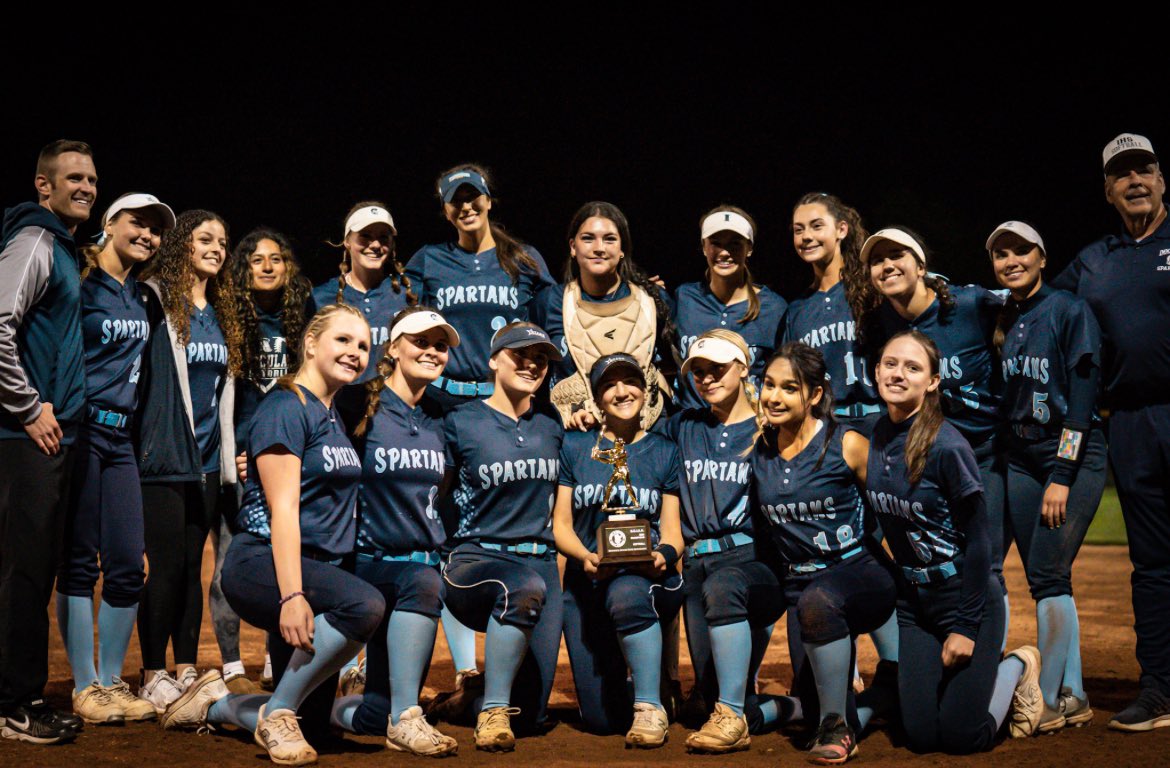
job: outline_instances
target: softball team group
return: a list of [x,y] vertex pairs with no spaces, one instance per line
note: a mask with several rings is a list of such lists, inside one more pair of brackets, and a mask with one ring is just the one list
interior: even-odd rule
[[[705,278],[670,290],[635,264],[628,220],[612,203],[589,202],[571,219],[562,285],[553,279],[541,254],[494,224],[492,187],[484,168],[464,164],[440,174],[436,192],[454,236],[400,260],[392,214],[378,201],[358,202],[342,223],[338,277],[312,289],[284,235],[259,228],[230,250],[227,223],[209,210],[174,212],[151,194],[126,193],[104,211],[98,243],[77,249],[71,236],[97,195],[91,150],[80,142],[58,142],[42,151],[37,178],[41,200],[6,214],[0,279],[31,263],[8,317],[32,401],[10,380],[2,403],[38,455],[63,458],[64,543],[56,580],[58,621],[74,676],[73,716],[0,684],[0,734],[43,744],[75,738],[84,723],[158,719],[164,728],[242,727],[281,765],[309,765],[318,755],[305,738],[329,727],[384,736],[389,749],[439,758],[459,748],[435,723],[474,721],[475,748],[502,752],[551,727],[548,704],[563,636],[585,730],[625,736],[626,747],[662,747],[672,718],[692,726],[687,749],[716,754],[749,748],[753,736],[799,720],[809,725],[808,759],[826,765],[849,761],[874,717],[899,724],[912,751],[966,753],[991,748],[1003,731],[1017,738],[1090,723],[1070,570],[1104,490],[1106,445],[1096,400],[1119,376],[1092,302],[1044,283],[1045,247],[1039,231],[1018,220],[998,225],[984,243],[998,291],[951,284],[933,272],[923,238],[903,226],[867,233],[858,212],[830,193],[800,197],[789,221],[797,257],[811,268],[812,287],[792,304],[751,279],[755,221],[738,206],[718,206],[699,221]],[[1161,175],[1148,140],[1124,134],[1105,148],[1106,189],[1132,207],[1140,183],[1158,193],[1150,231],[1164,236]],[[1001,566],[1014,540],[1037,608],[1038,639],[1005,655],[1009,608]],[[596,532],[613,506],[649,523],[651,560],[623,567],[600,559]],[[793,675],[790,696],[765,696],[755,682],[775,623],[786,614]],[[224,668],[198,673],[202,553],[210,534],[217,554],[210,604]],[[1109,723],[1125,731],[1170,725],[1170,710],[1152,668],[1140,700]],[[420,696],[441,622],[456,669],[456,688],[421,707]],[[268,632],[267,694],[243,673],[238,639],[240,618]],[[62,413],[72,300],[84,400]],[[119,677],[136,621],[145,666],[137,693]],[[871,685],[861,690],[855,639],[870,633],[881,658]],[[679,623],[684,622],[696,684],[684,701],[678,692]],[[1062,280],[1083,295],[1089,265],[1077,261]],[[18,479],[8,478],[3,505],[20,506]],[[94,588],[102,576],[95,663]],[[52,235],[46,258],[29,229]],[[19,330],[28,318],[46,323],[39,334]],[[476,655],[476,632],[485,634],[482,670]],[[624,452],[627,475],[615,474],[614,457]]]

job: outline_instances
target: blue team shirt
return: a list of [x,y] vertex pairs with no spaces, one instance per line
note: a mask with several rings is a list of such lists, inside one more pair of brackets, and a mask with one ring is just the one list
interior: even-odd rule
[[853,472],[843,457],[842,438],[845,430],[838,427],[830,438],[826,449],[827,425],[822,422],[819,431],[798,454],[790,459],[784,459],[777,450],[761,441],[752,454],[753,485],[752,494],[753,502],[769,525],[769,531],[783,559],[793,564],[829,565],[858,548],[864,533],[864,504]]
[[212,306],[209,302],[204,309],[193,307],[190,323],[190,338],[187,349],[188,378],[191,397],[196,441],[200,452],[203,473],[215,472],[220,469],[220,447],[219,400],[226,379],[228,349]]
[[867,469],[867,496],[871,507],[878,515],[885,538],[898,564],[905,567],[919,568],[939,565],[951,561],[965,549],[965,535],[953,517],[952,508],[959,501],[983,490],[976,458],[970,445],[953,425],[944,421],[928,454],[923,475],[917,485],[911,485],[907,476],[905,453],[907,433],[917,416],[896,424],[884,415],[876,425],[871,439]]
[[[361,384],[377,376],[377,363],[381,359],[385,343],[388,339],[391,322],[394,316],[407,305],[406,290],[394,291],[390,278],[386,278],[375,288],[366,292],[360,291],[347,282],[343,290],[343,302],[360,310],[369,324],[371,332],[371,347],[368,366],[356,383]],[[313,289],[312,296],[317,309],[336,303],[339,278],[336,277]]]
[[[765,286],[756,286],[760,304],[758,317],[747,323],[739,322],[748,310],[748,301],[725,305],[713,292],[705,281],[680,285],[675,295],[674,318],[679,336],[679,358],[685,359],[694,340],[703,333],[715,329],[726,329],[740,334],[748,345],[751,355],[749,363],[751,381],[758,387],[763,377],[764,367],[774,345],[778,329],[787,307],[783,298]],[[680,377],[676,392],[683,408],[704,408],[709,406],[695,391],[692,377]]]
[[237,520],[239,528],[266,539],[271,539],[271,515],[256,467],[256,456],[281,445],[301,459],[301,488],[299,516],[302,547],[340,557],[352,551],[355,543],[357,493],[362,471],[360,458],[345,434],[341,420],[335,408],[328,408],[307,389],[297,385],[307,401],[303,404],[292,390],[276,389],[259,406],[248,435],[247,452],[247,476]]
[[[646,433],[642,438],[626,446],[630,478],[637,500],[630,500],[624,483],[616,484],[612,500],[615,505],[635,505],[639,508],[628,513],[650,523],[654,546],[659,542],[659,525],[662,496],[666,494],[679,495],[679,452],[672,441],[657,433]],[[596,443],[596,432],[571,431],[565,435],[560,454],[560,484],[573,490],[573,526],[582,544],[591,551],[597,551],[596,529],[608,516],[602,513],[606,485],[613,473],[613,466],[591,458],[591,452]],[[613,441],[603,438],[600,444],[602,450],[613,448]]]
[[458,482],[453,498],[459,513],[459,523],[454,538],[459,541],[485,541],[495,543],[541,542],[552,546],[551,515],[560,474],[559,455],[564,434],[559,416],[547,406],[534,406],[517,420],[498,412],[483,401],[477,400],[460,406],[445,417],[443,426],[447,465],[458,469]]
[[1004,299],[980,287],[951,285],[950,293],[956,303],[944,324],[939,317],[940,305],[937,298],[917,317],[910,321],[903,319],[887,301],[881,304],[879,314],[882,336],[878,348],[892,335],[907,328],[919,330],[934,341],[940,351],[941,398],[946,416],[973,445],[979,446],[992,437],[998,425],[999,391],[1001,378],[994,367],[998,365],[998,355],[993,344],[994,330]]
[[261,401],[273,388],[277,380],[288,373],[293,356],[292,342],[285,338],[281,311],[266,313],[258,305],[256,309],[260,344],[259,365],[260,382],[254,382],[241,378],[237,380],[235,407],[236,446],[244,446],[251,419]]
[[122,283],[95,266],[81,286],[82,316],[82,331],[85,354],[85,382],[88,403],[100,409],[129,414],[134,412],[137,402],[137,390],[143,353],[150,334],[150,327],[137,280],[130,276]]
[[752,530],[749,503],[751,460],[744,452],[751,447],[756,430],[755,420],[750,418],[737,423],[724,425],[706,407],[684,410],[665,421],[664,433],[677,444],[680,458],[680,513],[684,540],[688,545],[700,539],[717,538],[739,532],[750,534]]
[[1114,408],[1134,408],[1145,404],[1170,402],[1170,217],[1151,235],[1139,243],[1127,234],[1107,237],[1083,249],[1072,263],[1051,283],[1055,287],[1072,291],[1088,303],[1101,327],[1103,338],[1103,384]]
[[815,291],[789,304],[783,327],[783,342],[798,341],[820,350],[824,357],[835,408],[857,405],[883,406],[872,378],[872,369],[856,336],[856,323],[847,300],[844,283],[839,282],[827,291]]
[[381,391],[379,407],[367,432],[362,463],[362,481],[359,500],[358,548],[396,553],[437,550],[445,541],[444,529],[435,505],[446,467],[441,422],[426,414],[421,406],[411,407],[387,386]]
[[537,265],[536,273],[522,267],[516,282],[501,268],[495,248],[476,254],[460,248],[456,242],[424,245],[415,253],[406,266],[406,273],[421,304],[435,307],[460,334],[461,344],[451,349],[449,361],[444,375],[459,381],[483,382],[489,379],[488,359],[491,339],[496,330],[515,320],[530,320],[530,304],[543,287],[554,283],[542,256],[533,247],[524,248]]
[[1059,430],[1068,414],[1070,383],[1074,371],[1083,358],[1088,357],[1099,366],[1100,330],[1086,302],[1067,292],[1043,286],[1038,293],[1024,302],[1021,313],[1011,328],[1006,331],[1001,352],[1001,365],[1005,384],[1001,407],[1002,416],[1012,423],[1039,425]]

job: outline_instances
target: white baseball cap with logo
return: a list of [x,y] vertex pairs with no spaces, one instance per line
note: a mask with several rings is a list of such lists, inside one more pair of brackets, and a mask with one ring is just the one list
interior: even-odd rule
[[144,193],[127,193],[116,199],[104,213],[101,223],[103,228],[120,212],[126,210],[139,210],[152,209],[161,217],[164,229],[174,228],[176,221],[176,217],[172,209],[152,194]]
[[985,247],[988,252],[992,251],[995,240],[1001,235],[1009,232],[1017,235],[1027,242],[1038,246],[1046,255],[1046,249],[1041,236],[1032,226],[1020,221],[1013,220],[1000,223],[987,239]]
[[1140,153],[1146,156],[1153,162],[1158,162],[1152,144],[1147,137],[1135,134],[1123,133],[1116,137],[1106,145],[1103,151],[1103,167],[1107,175],[1112,161],[1124,155]]
[[724,339],[713,337],[699,338],[690,345],[686,359],[681,367],[680,373],[685,376],[690,370],[694,361],[700,359],[707,360],[720,365],[737,361],[746,367],[748,363],[741,349],[731,342]]

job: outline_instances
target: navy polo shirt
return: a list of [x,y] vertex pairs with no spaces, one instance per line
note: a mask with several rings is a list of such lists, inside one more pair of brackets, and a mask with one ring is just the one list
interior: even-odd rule
[[867,494],[870,505],[879,517],[885,538],[898,564],[905,567],[919,568],[939,565],[951,561],[966,548],[965,536],[951,512],[958,501],[983,490],[976,458],[969,444],[954,426],[944,421],[928,454],[923,475],[918,484],[910,485],[905,455],[907,434],[916,416],[895,425],[886,415],[876,425],[871,439],[867,470]]
[[873,369],[856,337],[856,323],[847,300],[844,283],[840,282],[826,291],[815,291],[789,304],[783,328],[783,342],[799,341],[820,350],[825,358],[826,368],[835,407],[846,407],[854,405],[882,406],[873,378]]
[[716,538],[738,532],[750,534],[752,529],[749,507],[749,495],[751,476],[751,458],[744,452],[751,448],[756,430],[755,420],[750,418],[737,423],[724,425],[706,407],[684,410],[665,421],[664,432],[677,445],[680,461],[680,511],[684,540],[688,545],[699,539]]
[[280,445],[301,459],[301,490],[299,516],[302,547],[339,557],[353,551],[356,526],[356,502],[362,469],[360,459],[345,434],[341,420],[334,408],[328,408],[306,388],[296,384],[306,401],[303,405],[295,392],[283,389],[274,390],[259,406],[248,435],[247,453],[248,457],[247,478],[238,515],[238,528],[266,539],[271,539],[271,514],[256,467],[256,456]]
[[547,406],[534,406],[516,420],[496,410],[479,399],[458,407],[445,418],[443,426],[447,465],[458,468],[458,483],[453,496],[460,517],[454,538],[458,541],[484,541],[496,543],[542,542],[552,546],[551,516],[559,475],[559,454],[564,433],[559,416]]
[[[651,524],[653,545],[658,543],[660,513],[663,494],[677,495],[679,491],[679,457],[677,448],[671,440],[658,433],[646,433],[642,438],[626,446],[630,482],[638,498],[631,500],[624,483],[616,483],[612,499],[614,505],[636,505],[637,509],[628,513]],[[560,484],[573,490],[573,521],[574,529],[583,545],[592,552],[597,549],[596,528],[609,517],[602,513],[606,485],[613,473],[613,465],[595,460],[590,456],[597,439],[596,432],[567,432],[560,451]],[[614,442],[603,437],[599,446],[603,450],[613,448]]]
[[826,444],[828,426],[822,422],[819,431],[799,453],[790,459],[784,459],[776,449],[762,441],[752,454],[753,498],[784,560],[794,564],[806,563],[831,564],[859,546],[864,534],[864,504],[853,472],[843,457],[842,438],[845,431],[838,426]]
[[[756,286],[760,305],[758,317],[746,323],[739,322],[748,311],[748,300],[726,305],[713,293],[706,281],[680,285],[675,296],[674,318],[679,336],[679,358],[685,359],[691,345],[698,336],[710,330],[721,329],[736,332],[744,338],[750,350],[749,368],[751,381],[758,387],[762,379],[766,362],[773,349],[778,329],[787,306],[783,298],[765,286]],[[705,408],[708,404],[695,392],[692,377],[680,377],[677,393],[683,408]]]
[[446,467],[441,422],[427,415],[421,406],[411,407],[387,386],[381,392],[379,406],[366,435],[362,465],[362,480],[359,501],[358,548],[398,553],[437,550],[445,541],[444,529],[435,505]]
[[461,344],[451,349],[449,361],[444,375],[455,380],[481,382],[489,380],[488,360],[492,335],[509,322],[530,319],[530,304],[541,288],[554,282],[540,253],[530,246],[524,248],[538,266],[535,272],[522,267],[516,282],[501,268],[494,248],[477,254],[464,250],[455,242],[422,246],[406,265],[406,273],[421,304],[435,307],[460,334]]
[[134,412],[137,402],[137,387],[140,376],[143,352],[150,335],[150,327],[137,280],[128,276],[123,284],[98,267],[94,267],[81,286],[82,308],[82,330],[85,353],[87,403],[100,409],[129,414]]
[[883,338],[878,348],[893,334],[909,328],[919,330],[934,341],[940,352],[940,392],[945,415],[973,445],[978,446],[992,437],[998,425],[999,394],[1001,378],[993,368],[998,365],[998,355],[993,344],[994,330],[1003,302],[1002,298],[981,287],[951,285],[949,289],[955,303],[945,322],[940,321],[940,305],[937,298],[917,317],[910,321],[899,316],[887,300],[879,308],[879,319]]
[[209,302],[202,310],[194,306],[190,322],[190,338],[187,349],[188,378],[191,397],[196,441],[200,452],[203,473],[215,472],[220,469],[220,445],[219,398],[223,390],[228,367],[228,352],[225,340],[212,306]]

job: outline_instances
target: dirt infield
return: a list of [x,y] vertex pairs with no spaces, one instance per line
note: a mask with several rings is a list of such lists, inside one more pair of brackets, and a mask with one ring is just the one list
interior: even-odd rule
[[[1054,736],[1002,743],[989,753],[967,757],[919,756],[893,744],[889,733],[879,730],[862,741],[860,758],[853,764],[880,766],[904,765],[1027,766],[1031,768],[1086,766],[1170,766],[1170,729],[1133,736],[1106,729],[1108,716],[1129,702],[1137,693],[1129,583],[1130,566],[1124,547],[1085,547],[1077,561],[1074,578],[1081,621],[1086,686],[1097,715],[1091,727],[1066,731]],[[688,756],[683,747],[686,730],[672,725],[669,744],[663,749],[646,752],[624,751],[621,737],[597,737],[582,733],[575,725],[576,716],[567,656],[562,648],[553,708],[562,722],[546,736],[521,740],[516,752],[508,756],[475,752],[470,729],[442,726],[462,745],[457,761],[466,764],[565,766],[589,764],[616,765],[694,761],[711,765],[750,765],[805,764],[797,730],[754,737],[751,751],[724,757]],[[74,768],[133,765],[151,768],[200,765],[263,766],[270,763],[248,734],[221,731],[210,735],[161,732],[154,723],[114,727],[88,727],[74,745],[40,747],[0,741],[0,766],[67,766]],[[421,766],[423,760],[385,751],[378,739],[346,736],[344,741],[322,746],[321,766],[372,766],[409,761]],[[1009,586],[1013,601],[1010,645],[1035,642],[1035,616],[1014,549],[1008,563]],[[778,627],[760,676],[769,692],[784,692],[790,676],[783,625]],[[54,627],[49,698],[58,707],[69,708],[68,664]],[[424,697],[451,686],[453,673],[441,635]],[[241,642],[249,673],[257,673],[264,657],[262,633],[246,627]],[[219,660],[209,621],[205,615],[199,661],[203,667]],[[126,662],[126,679],[136,681],[140,659],[136,641]],[[870,673],[876,660],[868,640],[863,640],[860,657],[863,673]],[[690,673],[684,642],[682,664],[685,689],[689,689]]]

